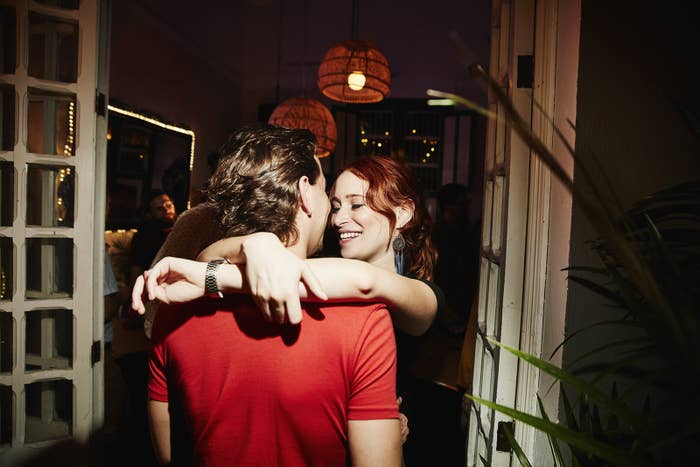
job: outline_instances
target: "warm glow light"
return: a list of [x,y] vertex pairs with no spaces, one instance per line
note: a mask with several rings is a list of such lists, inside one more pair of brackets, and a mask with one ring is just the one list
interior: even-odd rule
[[[195,133],[191,130],[179,127],[162,122],[156,119],[110,105],[108,105],[108,110],[119,114],[138,119],[157,126],[163,128],[179,133],[187,135],[191,137],[191,139],[189,169],[191,173],[194,162],[195,138]],[[189,207],[189,200],[188,202],[188,209]]]
[[360,71],[354,71],[348,75],[347,81],[349,86],[351,90],[355,91],[359,91],[363,89],[366,83],[366,78],[364,74]]

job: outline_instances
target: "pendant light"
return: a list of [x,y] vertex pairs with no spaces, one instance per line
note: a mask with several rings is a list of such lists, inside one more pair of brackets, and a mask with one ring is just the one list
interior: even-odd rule
[[372,103],[381,101],[389,94],[391,82],[391,73],[387,59],[370,41],[357,40],[357,25],[359,16],[357,4],[357,0],[353,0],[352,23],[352,39],[335,45],[328,50],[319,66],[318,77],[318,87],[325,96],[336,101],[350,103]]
[[303,97],[295,97],[286,100],[276,107],[269,118],[268,123],[288,128],[309,129],[317,138],[316,155],[320,158],[328,156],[335,150],[337,138],[337,131],[335,122],[332,115],[326,106],[314,99]]
[[[317,141],[316,148],[316,156],[320,158],[327,157],[335,150],[337,139],[337,130],[334,118],[326,106],[317,100],[303,96],[290,98],[278,105],[273,111],[269,118],[268,123],[286,128],[307,129],[315,135]],[[302,68],[302,90],[305,94],[306,83],[305,76],[306,41],[306,0],[304,6],[304,36]],[[279,85],[282,27],[281,19],[278,49],[278,79],[277,92],[279,101]],[[280,18],[282,14],[283,2],[280,0]]]

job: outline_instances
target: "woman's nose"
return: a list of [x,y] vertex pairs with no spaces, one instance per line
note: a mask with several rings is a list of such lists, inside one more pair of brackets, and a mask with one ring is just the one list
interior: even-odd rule
[[341,207],[336,212],[332,214],[332,224],[335,226],[340,226],[349,221],[348,220],[347,210]]

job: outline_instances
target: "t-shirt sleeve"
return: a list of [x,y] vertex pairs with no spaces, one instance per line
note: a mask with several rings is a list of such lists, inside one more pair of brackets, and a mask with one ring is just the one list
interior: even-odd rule
[[[153,340],[150,350],[148,362],[149,376],[147,388],[149,398],[155,401],[168,402],[168,388],[166,372],[166,357],[164,340],[161,338]],[[155,334],[159,329],[154,329]]]
[[429,286],[433,292],[436,298],[437,304],[437,314],[442,314],[447,308],[447,304],[445,295],[442,289],[438,285],[433,282],[421,279],[418,279],[422,282]]
[[387,310],[382,307],[370,313],[360,333],[355,349],[355,362],[352,374],[348,412],[348,419],[355,420],[365,420],[398,418],[398,408],[396,400],[396,344],[391,320]]

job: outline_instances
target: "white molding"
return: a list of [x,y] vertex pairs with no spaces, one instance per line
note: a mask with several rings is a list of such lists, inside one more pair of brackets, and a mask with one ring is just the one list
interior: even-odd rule
[[[524,284],[524,302],[521,335],[520,350],[538,356],[542,354],[543,317],[545,301],[545,287],[547,276],[547,266],[550,214],[551,176],[549,171],[537,156],[533,154],[530,161],[530,186],[528,197],[527,245]],[[557,24],[556,20],[558,0],[539,0],[536,7],[535,22],[533,101],[539,104],[542,109],[532,108],[532,130],[551,149],[553,140],[553,129],[546,116],[552,118],[554,111]],[[516,403],[517,409],[534,415],[538,414],[537,394],[539,389],[540,373],[535,367],[520,360],[519,369],[518,393]],[[528,457],[532,459],[535,449],[534,442],[536,429],[519,422],[516,426],[515,434]]]

